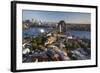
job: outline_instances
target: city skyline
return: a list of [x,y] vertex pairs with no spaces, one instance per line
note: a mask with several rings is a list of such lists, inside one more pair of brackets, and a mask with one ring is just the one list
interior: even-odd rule
[[86,13],[72,12],[65,12],[51,11],[45,11],[31,10],[23,10],[22,18],[24,18],[21,20],[25,21],[23,20],[32,20],[33,19],[44,22],[60,22],[58,21],[63,20],[67,23],[76,23],[81,24],[79,23],[84,24],[90,24],[91,22],[91,14],[90,13]]

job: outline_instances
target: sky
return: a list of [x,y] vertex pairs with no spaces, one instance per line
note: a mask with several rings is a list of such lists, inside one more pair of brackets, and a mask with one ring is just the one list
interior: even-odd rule
[[58,21],[63,20],[67,23],[77,23],[90,24],[91,22],[91,14],[90,13],[86,13],[72,12],[65,12],[51,11],[44,11],[30,10],[23,10],[23,15],[22,13],[23,21],[26,20],[30,20],[34,19],[38,21],[47,22],[60,22]]

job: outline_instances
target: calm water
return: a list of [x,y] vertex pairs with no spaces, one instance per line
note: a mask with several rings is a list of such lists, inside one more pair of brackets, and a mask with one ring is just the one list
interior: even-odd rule
[[24,37],[29,36],[37,36],[37,35],[42,33],[43,32],[48,32],[50,30],[47,28],[43,28],[37,27],[33,28],[35,27],[31,28],[30,28],[23,31],[23,35]]
[[[37,36],[38,34],[42,34],[41,33],[50,31],[50,29],[49,28],[45,28],[35,27],[36,28],[32,27],[34,28],[30,28],[23,31],[23,37],[30,36]],[[91,37],[91,33],[88,31],[67,31],[72,35],[76,37],[83,38],[85,38],[90,39]]]
[[91,32],[87,31],[69,31],[70,34],[76,37],[82,38],[91,39]]

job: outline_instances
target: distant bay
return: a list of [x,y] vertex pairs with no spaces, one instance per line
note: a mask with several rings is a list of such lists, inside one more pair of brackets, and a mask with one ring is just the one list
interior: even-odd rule
[[[45,28],[41,27],[43,28],[39,27],[33,27],[25,30],[23,30],[23,37],[32,36],[36,36],[41,33],[41,30],[44,30],[44,32],[47,32],[51,30],[49,28]],[[69,31],[65,31],[71,34],[73,36],[81,38],[91,39],[91,32],[89,31],[79,31],[71,30],[67,30]]]

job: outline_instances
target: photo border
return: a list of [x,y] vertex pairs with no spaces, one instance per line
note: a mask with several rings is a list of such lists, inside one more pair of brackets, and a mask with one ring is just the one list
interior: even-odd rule
[[[97,50],[98,42],[97,44],[98,40],[97,42],[98,38],[97,36],[98,36],[97,28],[98,26],[97,27],[98,21],[98,7],[96,6],[85,5],[81,5],[67,4],[63,4],[51,3],[39,2],[35,2],[21,1],[11,1],[11,71],[14,72],[30,71],[34,71],[49,70],[53,70],[58,69],[56,70],[61,69],[67,69],[80,68],[93,67],[97,67],[98,65],[98,48]],[[16,63],[17,65],[16,60],[16,50],[17,52],[16,47],[17,47],[16,44],[16,16],[17,18],[16,13],[17,9],[16,8],[17,4],[28,4],[43,5],[58,6],[63,6],[67,7],[65,6],[70,7],[76,7],[91,8],[95,8],[96,10],[96,24],[95,22],[96,26],[96,36],[95,34],[96,38],[96,43],[95,41],[96,45],[96,62],[95,60],[96,64],[94,65],[88,65],[82,66],[78,66],[72,67],[74,66],[70,67],[58,67],[54,68],[56,67],[52,68],[47,68],[33,69],[17,70],[16,67]]]

